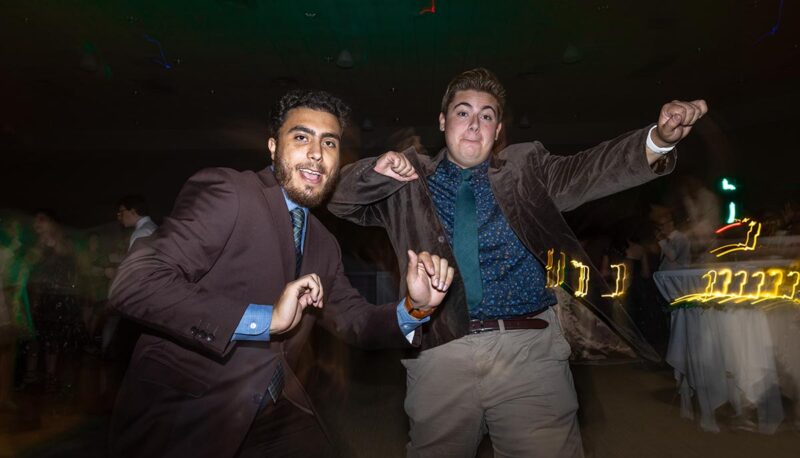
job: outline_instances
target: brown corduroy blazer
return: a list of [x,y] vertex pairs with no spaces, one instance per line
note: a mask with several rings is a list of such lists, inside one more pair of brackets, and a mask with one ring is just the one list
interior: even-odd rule
[[[645,183],[674,169],[677,155],[676,149],[651,166],[646,161],[645,144],[648,127],[621,136],[571,156],[551,155],[540,142],[512,144],[490,158],[489,180],[498,205],[515,233],[526,247],[545,266],[547,261],[547,251],[564,252],[569,259],[579,261],[591,267],[588,294],[583,302],[643,357],[659,361],[658,355],[644,339],[618,301],[602,296],[610,291],[560,212],[573,209],[584,203]],[[407,260],[406,250],[412,247],[445,256],[457,268],[457,263],[438,217],[426,180],[446,156],[446,148],[433,157],[417,154],[413,147],[403,152],[410,159],[420,178],[411,182],[400,182],[373,171],[377,158],[367,158],[343,168],[339,185],[327,208],[337,216],[360,225],[385,227],[396,253],[401,272],[405,271]],[[434,347],[466,335],[469,323],[468,309],[461,275],[456,275],[449,292],[428,323],[421,327],[422,349]]]

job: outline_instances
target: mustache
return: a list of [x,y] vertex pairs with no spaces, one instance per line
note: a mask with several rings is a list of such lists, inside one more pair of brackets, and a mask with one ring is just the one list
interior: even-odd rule
[[295,165],[295,170],[300,171],[300,169],[305,169],[313,171],[319,173],[323,175],[328,175],[328,170],[324,165],[311,162],[306,163]]

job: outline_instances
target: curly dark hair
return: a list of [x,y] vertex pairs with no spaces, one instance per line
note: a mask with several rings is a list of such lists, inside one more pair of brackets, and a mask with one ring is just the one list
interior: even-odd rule
[[339,98],[327,92],[318,90],[292,90],[285,94],[277,103],[271,112],[269,126],[269,134],[273,136],[277,136],[279,130],[285,121],[286,115],[291,109],[304,107],[315,110],[327,112],[337,117],[339,124],[343,129],[346,125],[346,120],[350,113],[350,108]]

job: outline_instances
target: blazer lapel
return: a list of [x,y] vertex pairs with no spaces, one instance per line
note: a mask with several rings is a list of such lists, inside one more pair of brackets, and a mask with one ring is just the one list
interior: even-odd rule
[[294,244],[292,233],[292,229],[291,220],[282,189],[277,183],[271,170],[265,169],[257,174],[263,185],[262,192],[268,205],[270,210],[271,226],[276,232],[279,244],[277,251],[280,255],[280,264],[282,267],[284,284],[294,280],[295,263]]

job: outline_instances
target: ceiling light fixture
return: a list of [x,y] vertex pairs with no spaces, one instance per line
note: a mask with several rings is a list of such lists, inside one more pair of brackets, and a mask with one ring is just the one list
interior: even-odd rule
[[348,49],[343,49],[339,54],[336,60],[336,65],[340,68],[345,69],[349,69],[354,67],[354,61],[352,55]]

